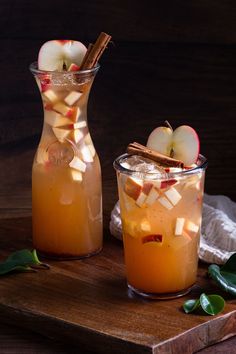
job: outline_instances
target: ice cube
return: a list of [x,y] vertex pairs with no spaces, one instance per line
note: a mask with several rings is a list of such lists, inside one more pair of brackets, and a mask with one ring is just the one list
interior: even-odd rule
[[131,170],[138,172],[144,173],[157,174],[157,176],[150,175],[150,178],[166,178],[167,174],[165,170],[162,166],[159,166],[155,161],[139,156],[135,155],[129,156],[131,157],[126,158],[124,162],[128,164],[129,164]]

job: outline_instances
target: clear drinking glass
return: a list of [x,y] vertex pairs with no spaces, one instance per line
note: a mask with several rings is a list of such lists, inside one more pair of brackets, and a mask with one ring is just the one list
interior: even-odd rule
[[86,257],[96,253],[102,248],[102,196],[100,163],[89,132],[87,120],[87,105],[90,89],[99,66],[90,70],[67,72],[53,72],[38,70],[37,63],[33,63],[30,67],[38,85],[41,95],[44,113],[44,121],[42,134],[33,164],[32,175],[32,204],[33,238],[34,247],[42,254],[60,259],[65,259]]
[[160,168],[160,173],[140,172],[131,169],[127,163],[130,156],[126,154],[117,158],[114,163],[117,174],[119,197],[121,213],[125,260],[127,279],[129,288],[141,295],[152,298],[163,299],[178,297],[188,293],[196,281],[198,262],[198,251],[202,213],[202,206],[205,172],[207,162],[205,158],[200,155],[197,164],[194,168],[177,172],[169,172],[177,169]]

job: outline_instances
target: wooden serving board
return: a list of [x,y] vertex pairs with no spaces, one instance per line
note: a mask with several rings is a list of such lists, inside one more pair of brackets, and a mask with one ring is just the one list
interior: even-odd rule
[[[206,266],[200,265],[197,285],[190,295],[177,299],[165,301],[148,301],[134,295],[127,290],[123,260],[123,251],[120,242],[108,237],[105,242],[103,251],[98,255],[87,259],[78,261],[48,262],[51,266],[51,270],[41,270],[37,273],[24,273],[8,275],[0,278],[0,317],[2,322],[18,325],[40,333],[46,336],[58,339],[76,348],[76,352],[81,352],[89,350],[99,353],[146,353],[165,354],[169,353],[182,354],[192,353],[236,334],[236,301],[228,297],[224,313],[215,317],[195,315],[186,315],[182,310],[182,305],[185,300],[199,295],[202,291],[209,293],[220,292],[209,280],[206,276]],[[1,259],[14,250],[31,247],[30,236],[30,217],[13,218],[0,220],[0,253]]]

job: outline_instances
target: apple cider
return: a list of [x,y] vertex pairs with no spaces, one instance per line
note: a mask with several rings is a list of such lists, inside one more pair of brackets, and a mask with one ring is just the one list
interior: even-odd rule
[[142,295],[154,298],[170,298],[183,295],[189,291],[196,280],[198,263],[198,250],[200,233],[204,179],[206,160],[200,155],[197,163],[187,169],[177,168],[166,168],[159,166],[152,161],[138,156],[131,156],[126,154],[118,158],[113,165],[117,171],[118,188],[121,213],[125,260],[128,285],[132,290]]
[[44,122],[42,136],[34,160],[32,172],[32,206],[33,240],[34,247],[42,254],[61,259],[85,257],[96,253],[102,248],[102,205],[101,172],[99,159],[94,147],[88,128],[87,119],[87,103],[90,89],[98,67],[83,71],[49,72],[36,69],[38,65],[34,64],[30,66],[41,93],[44,111]]

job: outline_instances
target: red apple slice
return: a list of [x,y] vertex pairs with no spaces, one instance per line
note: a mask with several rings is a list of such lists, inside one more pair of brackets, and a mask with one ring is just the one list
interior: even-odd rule
[[79,66],[80,65],[87,50],[85,46],[81,42],[70,40],[52,40],[43,44],[39,51],[38,60],[38,67],[40,70],[53,71],[60,71],[70,68],[71,64],[75,64]]

